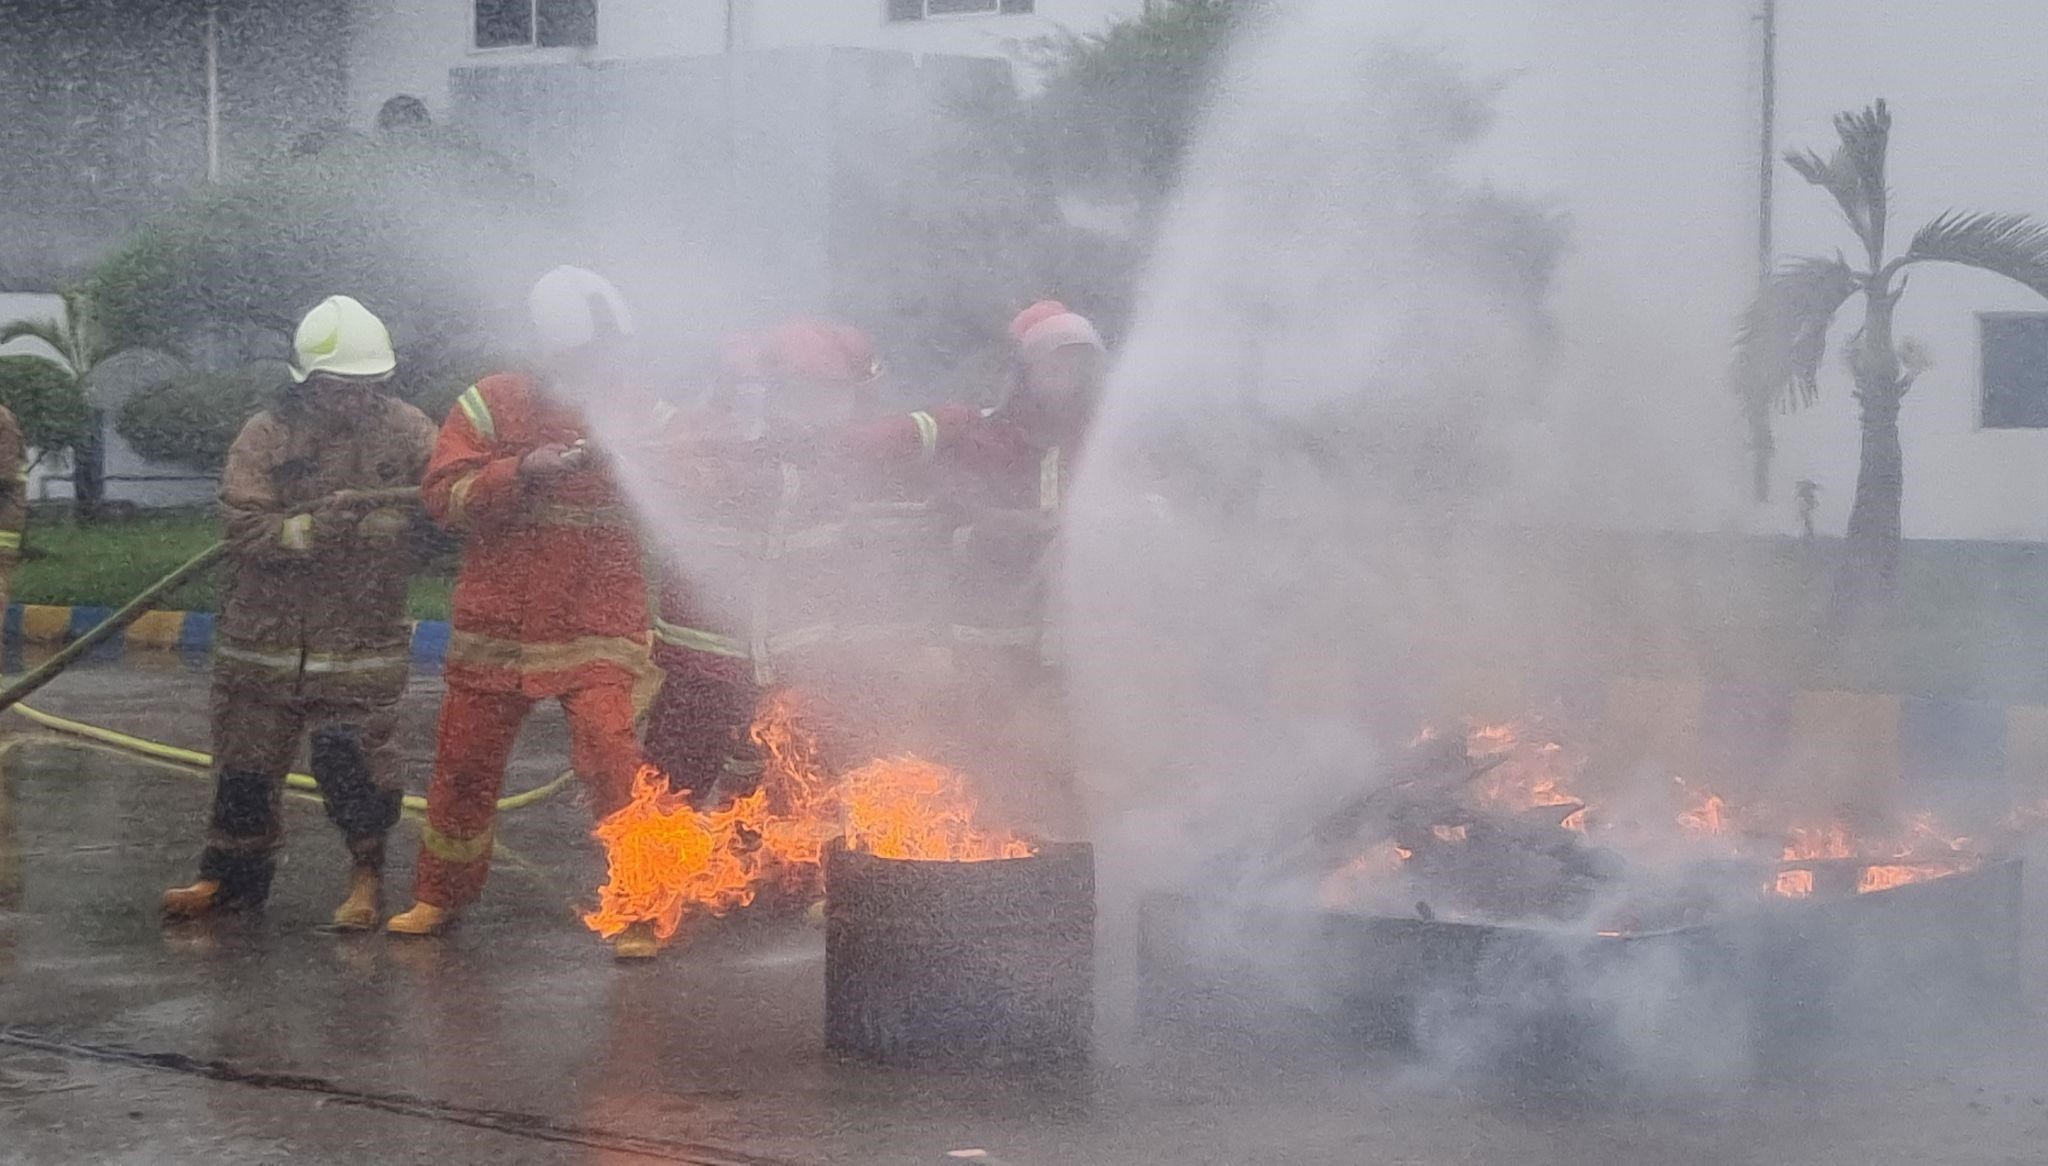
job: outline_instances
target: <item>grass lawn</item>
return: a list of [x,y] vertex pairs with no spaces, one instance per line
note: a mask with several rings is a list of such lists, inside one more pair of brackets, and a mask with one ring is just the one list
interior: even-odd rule
[[[188,510],[87,524],[32,518],[24,544],[24,557],[12,581],[12,601],[29,604],[118,606],[211,545],[219,536],[218,520],[210,510]],[[411,614],[418,619],[447,619],[452,579],[438,573],[416,577],[411,590]],[[217,611],[216,583],[210,572],[162,599],[163,608]]]

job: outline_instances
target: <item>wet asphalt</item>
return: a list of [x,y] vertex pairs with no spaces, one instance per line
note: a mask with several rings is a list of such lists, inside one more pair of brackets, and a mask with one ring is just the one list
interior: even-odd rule
[[[1530,1098],[1407,1064],[1251,1058],[1187,1035],[1166,1043],[1105,1038],[1091,1073],[1055,1079],[883,1069],[832,1058],[822,1046],[824,935],[798,916],[746,917],[718,922],[648,965],[618,966],[576,919],[600,873],[583,806],[562,798],[505,819],[504,854],[482,903],[446,938],[418,942],[322,930],[343,878],[344,852],[314,804],[289,802],[290,839],[272,902],[263,913],[166,927],[155,913],[157,893],[191,877],[210,793],[205,781],[43,736],[10,717],[0,755],[0,1162],[865,1163],[1057,1163],[1692,1164],[2012,1164],[2048,1162],[2048,1059],[2036,1010],[1990,1030],[1840,1052],[1767,1079],[1628,1097]],[[188,661],[133,657],[67,674],[33,703],[50,711],[204,749],[204,675]],[[530,723],[509,788],[538,785],[563,766],[567,739],[551,710]],[[420,676],[408,698],[405,737],[422,782],[439,683]],[[392,897],[402,898],[417,833],[401,824]]]

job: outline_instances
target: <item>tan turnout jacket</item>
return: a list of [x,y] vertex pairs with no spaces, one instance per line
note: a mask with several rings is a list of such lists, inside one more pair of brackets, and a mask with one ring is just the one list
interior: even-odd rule
[[415,556],[411,525],[416,506],[334,508],[301,519],[293,513],[336,492],[417,486],[438,430],[416,407],[379,395],[365,407],[336,417],[292,399],[249,420],[231,448],[219,490],[225,536],[232,544],[216,644],[216,669],[229,678],[267,686],[287,686],[299,698],[394,700],[406,682],[410,635],[405,599]]

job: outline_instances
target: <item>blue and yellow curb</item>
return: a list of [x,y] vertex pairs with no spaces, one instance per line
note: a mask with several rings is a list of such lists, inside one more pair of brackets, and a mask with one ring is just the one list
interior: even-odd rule
[[[60,645],[80,637],[112,615],[113,607],[11,604],[0,626],[0,639],[9,644]],[[125,629],[122,636],[104,647],[105,653],[116,654],[127,649],[202,653],[211,649],[215,623],[213,612],[167,611],[146,612]],[[438,664],[444,658],[450,626],[444,621],[418,621],[413,625],[412,654],[415,663]]]

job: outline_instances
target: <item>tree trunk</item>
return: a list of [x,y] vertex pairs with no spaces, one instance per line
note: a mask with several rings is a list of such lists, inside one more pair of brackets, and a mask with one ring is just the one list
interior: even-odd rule
[[90,521],[98,516],[104,499],[104,435],[108,421],[104,410],[94,409],[91,414],[89,436],[73,449],[73,484],[75,513],[82,520]]
[[1904,467],[1898,422],[1903,393],[1898,362],[1892,339],[1892,317],[1897,295],[1874,291],[1870,296],[1864,325],[1850,358],[1861,411],[1861,447],[1859,471],[1847,533],[1840,591],[1850,597],[1885,597],[1894,593],[1900,556]]

